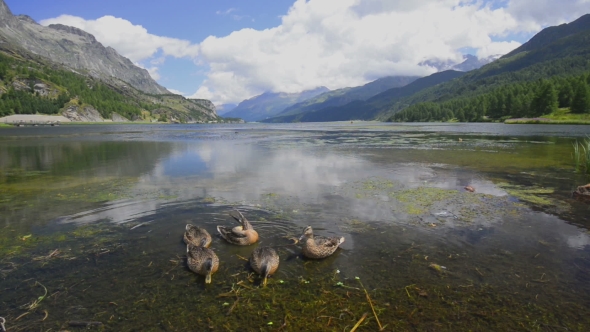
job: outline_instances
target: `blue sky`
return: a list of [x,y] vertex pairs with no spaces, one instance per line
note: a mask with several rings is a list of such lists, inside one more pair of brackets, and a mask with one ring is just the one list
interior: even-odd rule
[[109,0],[96,1],[52,0],[4,0],[14,14],[26,14],[42,24],[60,23],[75,26],[91,33],[105,46],[110,46],[150,72],[159,83],[172,91],[191,97],[211,99],[215,104],[236,103],[266,91],[296,92],[321,86],[333,89],[364,84],[376,77],[392,75],[428,75],[435,70],[420,63],[428,59],[460,62],[462,54],[466,52],[482,57],[506,53],[523,43],[544,27],[571,21],[590,11],[590,1],[586,0],[338,0],[197,1]]

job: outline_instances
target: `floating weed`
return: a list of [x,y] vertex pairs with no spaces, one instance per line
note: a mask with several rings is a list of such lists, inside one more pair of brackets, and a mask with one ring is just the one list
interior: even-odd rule
[[508,194],[517,198],[522,201],[524,201],[536,205],[546,206],[555,204],[555,201],[546,195],[554,194],[554,190],[550,188],[528,187],[506,184],[508,183],[498,183],[497,186],[505,190]]

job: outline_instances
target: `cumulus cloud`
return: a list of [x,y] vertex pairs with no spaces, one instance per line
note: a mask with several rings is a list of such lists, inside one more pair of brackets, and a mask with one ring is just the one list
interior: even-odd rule
[[211,99],[217,103],[237,102],[265,91],[297,92],[325,85],[331,89],[363,84],[377,78],[389,75],[427,75],[433,73],[434,68],[419,63],[429,59],[460,62],[462,55],[459,50],[465,48],[476,49],[479,57],[507,52],[521,45],[515,41],[492,41],[522,28],[516,19],[503,7],[494,8],[489,4],[474,0],[426,0],[406,1],[376,0],[297,0],[283,17],[280,26],[264,30],[242,29],[224,37],[209,36],[200,45],[200,59],[209,65],[210,70],[205,81],[193,96]]
[[178,90],[170,88],[168,88],[166,89],[173,93],[179,95],[183,96],[184,94],[184,93]]
[[[61,15],[61,16],[40,21],[41,24],[46,26],[50,24],[62,24],[79,28],[94,35],[99,42],[106,46],[112,47],[121,54],[137,64],[151,59],[151,67],[146,68],[154,79],[159,79],[158,66],[162,64],[166,56],[170,56],[178,58],[184,57],[195,58],[199,52],[199,46],[188,41],[174,38],[158,36],[148,33],[147,29],[140,25],[135,25],[127,20],[111,16],[104,16],[95,20],[86,20],[80,17],[68,15]],[[162,53],[160,57],[153,59],[154,55]]]
[[[94,20],[85,20],[79,17],[64,15],[54,19],[42,20],[41,24],[60,23],[75,26],[94,34],[99,41],[113,48],[136,63],[146,63],[145,67],[156,77],[165,58],[169,56],[194,58],[196,65],[206,70],[206,79],[191,97],[211,99],[215,104],[236,103],[266,91],[296,92],[324,85],[332,89],[360,85],[386,75],[429,75],[436,69],[424,64],[426,59],[441,62],[460,62],[462,58],[461,50],[473,49],[478,57],[507,53],[521,44],[514,36],[524,36],[537,32],[544,27],[570,21],[590,11],[590,0],[388,0],[296,0],[276,27],[260,30],[245,28],[220,37],[210,36],[197,45],[184,40],[153,35],[140,25],[134,25],[125,19],[107,16]],[[221,16],[233,17],[239,12],[235,7],[215,12]]]
[[520,24],[528,31],[535,32],[546,26],[556,25],[573,21],[579,17],[590,12],[590,0],[509,0],[507,7],[507,12],[520,21]]

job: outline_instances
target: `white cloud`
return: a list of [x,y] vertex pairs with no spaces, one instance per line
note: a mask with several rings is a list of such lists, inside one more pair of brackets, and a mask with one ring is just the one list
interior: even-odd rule
[[477,58],[486,58],[490,56],[497,55],[503,55],[519,47],[521,43],[514,41],[503,41],[501,42],[492,42],[485,46],[479,48],[476,54]]
[[217,11],[216,12],[217,15],[227,15],[235,11],[237,11],[237,8],[232,8],[234,7],[230,8],[224,11],[219,10]]
[[168,88],[167,89],[167,90],[175,94],[179,95],[184,96],[184,92],[179,91],[179,90]]
[[[41,21],[42,24],[60,23],[77,27],[91,33],[106,46],[110,46],[136,63],[143,63],[154,78],[159,78],[158,70],[168,56],[193,58],[197,66],[207,69],[206,79],[191,97],[211,99],[215,104],[236,103],[266,91],[296,92],[324,85],[332,89],[359,85],[386,75],[427,75],[433,72],[433,68],[419,64],[425,60],[460,62],[462,49],[473,49],[479,57],[506,53],[519,46],[520,42],[514,39],[537,32],[545,26],[568,22],[590,11],[590,0],[412,0],[296,0],[277,26],[263,30],[245,28],[222,37],[210,36],[197,45],[185,40],[153,35],[140,25],[135,25],[125,19],[107,16],[92,20],[66,15]],[[247,17],[238,15],[237,7],[215,12],[233,19]]]
[[546,26],[556,25],[573,21],[579,17],[590,12],[590,0],[509,0],[507,10],[511,15],[521,22],[520,24],[524,26],[528,31],[535,32]]
[[[186,57],[191,58],[195,58],[199,52],[199,46],[191,43],[186,40],[159,36],[148,33],[146,29],[140,25],[135,25],[124,19],[111,16],[104,16],[95,20],[86,20],[80,17],[68,15],[61,15],[61,16],[40,21],[42,25],[56,24],[58,23],[79,28],[95,36],[97,40],[106,46],[112,47],[136,64],[146,60],[150,60],[152,67],[146,68],[154,79],[159,79],[158,68],[163,63],[166,56],[170,56],[178,58]],[[153,58],[155,55],[161,53],[161,57]]]
[[193,96],[210,99],[215,103],[237,102],[265,91],[296,92],[321,86],[326,86],[332,89],[363,84],[371,80],[388,75],[428,75],[434,70],[430,67],[418,65],[424,60],[431,59],[459,61],[462,55],[459,50],[465,48],[476,49],[479,56],[506,53],[520,45],[517,41],[497,39],[524,29],[505,8],[496,8],[477,0],[424,0],[412,1],[370,0],[297,0],[283,17],[281,25],[265,30],[242,29],[224,37],[209,36],[200,45],[200,60],[209,65],[210,70],[205,81]]

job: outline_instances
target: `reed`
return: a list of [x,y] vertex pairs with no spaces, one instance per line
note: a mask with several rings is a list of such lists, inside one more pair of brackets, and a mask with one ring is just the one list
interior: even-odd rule
[[573,154],[575,169],[576,172],[581,173],[590,174],[590,137],[588,137],[581,141],[576,140],[573,144],[574,151]]

